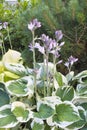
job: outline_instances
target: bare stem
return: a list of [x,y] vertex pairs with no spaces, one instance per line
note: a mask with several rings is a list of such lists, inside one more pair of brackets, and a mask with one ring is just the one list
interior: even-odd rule
[[34,85],[35,95],[37,98],[37,94],[36,81],[36,65],[35,52],[35,47],[34,49],[35,43],[34,39],[35,35],[33,30],[32,32],[33,40],[32,39],[33,51],[33,63],[34,75]]
[[48,64],[48,50],[46,50],[46,71],[47,77],[46,75],[47,81],[47,96],[49,96],[49,77]]
[[53,93],[54,89],[55,83],[54,84],[55,80],[55,76],[56,64],[56,58],[54,54],[53,57],[53,62],[54,66],[53,73],[53,86],[52,91]]

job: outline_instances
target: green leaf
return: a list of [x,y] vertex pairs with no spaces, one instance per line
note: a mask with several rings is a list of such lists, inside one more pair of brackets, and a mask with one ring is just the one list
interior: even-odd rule
[[[39,68],[38,66],[39,70],[37,75],[37,79],[44,79],[45,81],[46,77],[46,72],[47,74],[46,69],[46,65],[43,64],[45,63],[38,63]],[[50,62],[48,62],[48,70],[50,74],[53,74],[54,66],[54,64]]]
[[0,128],[10,128],[15,127],[18,123],[17,119],[16,118],[11,111],[10,105],[5,105],[1,107],[0,108]]
[[0,84],[0,107],[6,104],[9,104],[10,100],[9,96],[6,92],[5,89],[5,85],[1,83]]
[[53,115],[54,113],[54,109],[49,106],[46,104],[40,104],[38,112],[36,112],[34,113],[34,117],[42,119],[46,119]]
[[83,96],[87,96],[87,85],[85,84],[86,85],[80,84],[78,84],[76,89],[76,93],[77,91],[78,95]]
[[14,114],[19,122],[27,122],[29,119],[29,110],[27,110],[25,104],[21,102],[17,101],[15,102],[13,102],[11,108],[12,113]]
[[65,86],[67,87],[58,88],[56,92],[56,96],[59,96],[63,102],[64,101],[66,100],[71,101],[74,97],[74,88],[71,86]]
[[73,78],[74,74],[73,70],[72,72],[71,70],[66,76],[68,82]]
[[5,66],[7,70],[17,75],[23,77],[21,76],[26,76],[27,72],[27,71],[23,65],[21,64],[16,64],[18,63],[14,64],[10,63],[6,63]]
[[10,101],[9,96],[7,93],[1,90],[0,91],[0,107],[6,104],[9,104]]
[[82,119],[73,123],[66,127],[70,130],[74,129],[72,130],[76,129],[74,130],[79,129],[84,128],[82,127],[86,124],[85,115],[85,110],[82,108],[80,107],[78,108],[81,118]]
[[32,121],[31,126],[32,130],[44,130],[44,122],[40,119],[36,118]]
[[66,101],[58,105],[56,105],[56,114],[53,119],[54,119],[55,122],[65,122],[63,121],[68,122],[74,122],[80,120],[80,117],[77,107],[76,107],[71,103],[68,101]]
[[87,83],[87,70],[83,71],[76,75],[73,79],[74,80],[78,80],[79,82],[84,84]]
[[67,81],[66,77],[59,72],[58,71],[55,75],[55,79],[56,79],[60,87],[61,86],[67,85]]
[[28,89],[27,84],[28,84],[27,80],[21,79],[17,80],[15,80],[7,82],[6,85],[7,91],[12,95],[19,96],[17,97],[23,96],[27,96],[28,94]]

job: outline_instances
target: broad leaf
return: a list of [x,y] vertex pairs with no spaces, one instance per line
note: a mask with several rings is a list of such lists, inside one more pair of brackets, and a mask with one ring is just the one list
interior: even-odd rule
[[56,113],[53,119],[55,122],[73,122],[77,121],[81,119],[79,113],[79,112],[77,108],[78,107],[76,107],[71,103],[67,101],[64,102],[58,105],[56,105]]
[[80,104],[81,105],[83,103],[87,103],[87,97],[82,96],[79,96],[75,97],[72,101],[73,104]]
[[74,72],[72,71],[70,72],[69,72],[66,76],[68,83],[71,79],[72,81],[73,75],[74,77]]
[[32,130],[44,130],[44,122],[40,119],[36,118],[32,121],[31,126]]
[[63,102],[64,101],[66,100],[71,101],[74,97],[74,88],[71,86],[65,86],[67,87],[62,87],[61,89],[61,87],[57,89],[56,94],[56,96],[59,96]]
[[73,130],[80,129],[86,124],[85,115],[85,110],[82,108],[80,107],[78,108],[81,118],[80,120],[75,122],[68,126],[67,125],[68,130],[72,130],[73,128]]
[[76,93],[77,91],[78,95],[83,96],[87,96],[87,84],[83,85],[84,84],[78,84],[76,89]]
[[[21,53],[17,51],[9,49],[8,52],[6,52],[3,56],[2,61],[4,65],[7,63],[23,63],[22,56],[21,58]],[[6,67],[6,66],[5,65],[5,67]]]
[[55,77],[55,78],[57,81],[60,87],[61,86],[67,85],[67,81],[66,77],[59,72],[56,72]]
[[15,81],[10,81],[6,83],[6,87],[8,92],[12,95],[15,95],[19,97],[22,96],[27,96],[28,94],[27,81],[25,80],[19,79],[21,80],[15,80],[17,81],[13,80]]
[[17,75],[8,71],[4,71],[4,80],[5,82],[13,79],[17,79],[21,77]]
[[19,97],[24,96],[28,96],[26,95],[32,96],[34,92],[33,81],[33,79],[29,77],[25,77],[17,80],[14,80],[6,82],[6,88],[8,92],[12,95],[18,96]]
[[1,83],[0,84],[0,107],[6,104],[9,104],[10,100],[9,96],[6,92],[5,89],[5,85]]
[[53,115],[54,113],[54,109],[46,104],[40,104],[38,112],[36,112],[34,113],[34,117],[42,119],[46,119]]
[[[44,79],[45,81],[47,73],[46,71],[47,71],[46,69],[47,67],[46,68],[46,63],[38,63],[39,67],[38,66],[39,70],[37,75],[37,79]],[[51,74],[53,74],[54,66],[54,64],[50,62],[48,62],[48,68],[48,72]]]
[[22,64],[18,64],[6,63],[5,66],[7,70],[11,72],[16,74],[17,75],[22,76],[20,77],[25,76],[26,76],[27,72],[25,68]]
[[4,66],[2,62],[0,60],[0,72],[1,74],[4,70]]
[[16,117],[19,122],[27,122],[29,119],[29,110],[27,110],[25,104],[21,102],[17,101],[15,102],[13,102],[11,106],[11,110]]
[[81,72],[74,77],[73,80],[76,80],[76,78],[79,82],[84,84],[87,83],[87,70],[85,70]]
[[10,105],[5,105],[1,107],[0,108],[0,128],[10,128],[15,127],[18,123],[17,119],[16,118],[11,111]]

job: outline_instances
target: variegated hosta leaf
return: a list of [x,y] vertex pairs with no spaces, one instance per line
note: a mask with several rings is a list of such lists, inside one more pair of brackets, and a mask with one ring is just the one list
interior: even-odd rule
[[6,92],[5,89],[5,85],[2,83],[0,83],[0,107],[6,104],[9,104],[10,100],[9,96]]
[[4,81],[8,81],[12,79],[16,79],[20,78],[20,76],[15,74],[8,71],[4,71]]
[[29,111],[26,107],[24,103],[17,101],[15,102],[13,102],[11,106],[11,110],[12,112],[16,117],[19,122],[26,122],[30,119],[29,115]]
[[34,115],[35,118],[46,119],[48,118],[54,114],[54,109],[50,106],[46,104],[42,103],[39,104],[38,102],[37,111],[39,112],[35,112]]
[[50,106],[54,109],[55,109],[55,106],[61,103],[61,99],[57,96],[50,96],[48,97],[44,97],[41,102],[42,103],[44,103]]
[[77,94],[81,96],[87,96],[87,84],[83,85],[84,84],[78,84],[76,90]]
[[72,124],[70,123],[75,122],[81,119],[80,115],[79,114],[78,108],[71,103],[72,102],[66,101],[58,105],[56,105],[56,113],[53,117],[53,121],[64,126],[65,127],[67,125]]
[[44,130],[44,124],[43,120],[36,118],[35,117],[31,124],[31,126],[32,130]]
[[2,61],[4,65],[7,63],[23,63],[22,56],[21,58],[21,53],[17,51],[9,49],[8,52],[6,52],[3,56]]
[[17,119],[16,118],[11,111],[11,109],[10,105],[5,105],[1,107],[0,108],[0,128],[10,128],[15,127],[18,123]]
[[86,123],[86,114],[85,110],[81,107],[78,107],[79,115],[80,113],[81,119],[80,120],[75,122],[70,125],[67,126],[67,129],[70,130],[77,130],[83,128],[83,127]]
[[67,87],[62,87],[58,88],[56,92],[56,96],[60,97],[62,101],[67,101],[65,100],[70,101],[74,98],[74,88],[71,86],[65,86]]
[[10,63],[6,63],[5,66],[7,70],[11,72],[16,74],[17,75],[22,76],[20,77],[25,76],[26,76],[27,72],[27,71],[23,65],[21,64],[19,64],[15,63],[17,64]]
[[68,82],[67,81],[66,77],[59,72],[56,72],[55,77],[56,81],[57,80],[59,87],[62,86],[67,85]]
[[[44,79],[45,81],[46,77],[46,72],[47,74],[46,69],[46,63],[38,63],[39,67],[39,71],[37,75],[37,79]],[[54,64],[50,62],[48,64],[48,70],[50,74],[53,74],[54,68]]]
[[80,104],[80,105],[84,103],[87,103],[87,97],[83,96],[79,96],[75,97],[72,101],[73,104]]
[[81,72],[74,77],[73,80],[76,80],[76,78],[79,82],[84,84],[87,83],[87,70],[85,70]]
[[66,76],[68,83],[71,79],[72,81],[72,79],[74,75],[74,71],[70,71]]
[[4,78],[5,74],[3,73],[1,73],[0,76],[0,82],[4,82]]
[[4,66],[1,60],[0,63],[0,72],[1,74],[4,70]]
[[19,97],[28,96],[26,95],[32,96],[34,92],[33,81],[30,77],[26,77],[16,80],[6,82],[6,88],[8,92],[12,95],[14,95]]

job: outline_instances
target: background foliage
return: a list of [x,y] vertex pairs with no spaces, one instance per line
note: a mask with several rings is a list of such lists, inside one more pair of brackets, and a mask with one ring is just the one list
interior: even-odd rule
[[[43,0],[32,0],[28,1],[24,0],[25,1],[18,0],[18,4],[13,6],[10,6],[6,4],[3,3],[5,2],[0,3],[0,18],[1,22],[7,21],[8,23],[9,21],[10,33],[10,34],[14,50],[15,49],[21,51],[24,58],[28,65],[32,61],[31,54],[28,49],[28,46],[32,38],[30,33],[27,28],[27,24],[34,18],[36,18],[43,23],[42,28],[37,31],[37,35],[39,36],[42,32],[52,37],[55,30],[61,29],[63,31],[65,44],[62,50],[61,54],[61,58],[65,61],[67,56],[68,58],[71,54],[79,58],[79,62],[76,64],[75,69],[77,71],[83,70],[86,69],[87,55],[87,45],[86,43],[87,39],[86,35],[87,31],[87,14],[86,16],[87,8],[87,0],[49,0],[51,1]],[[8,43],[8,39],[5,38],[6,47],[8,50],[9,46]],[[65,70],[63,65],[60,66],[60,72],[61,70],[64,74],[64,70]],[[37,56],[40,61],[41,61],[41,59],[38,55],[38,53],[37,52]]]

